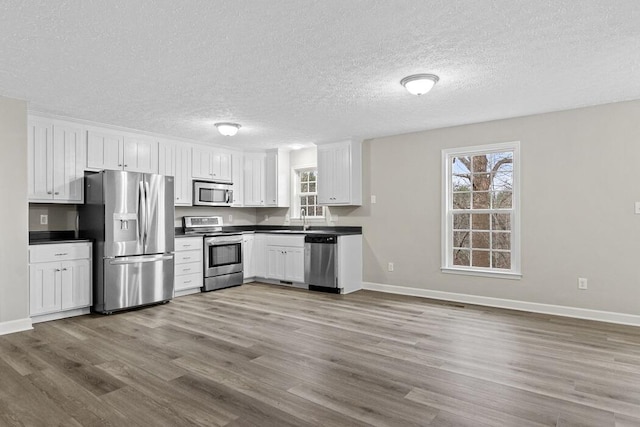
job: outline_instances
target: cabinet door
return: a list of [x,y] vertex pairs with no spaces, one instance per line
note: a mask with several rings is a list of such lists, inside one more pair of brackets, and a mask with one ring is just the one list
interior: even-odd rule
[[255,277],[267,277],[267,255],[266,234],[254,234],[253,261],[253,272]]
[[278,196],[278,184],[277,180],[278,176],[277,163],[277,153],[267,153],[265,163],[265,196],[266,200],[265,204],[268,206],[277,206]]
[[233,199],[232,206],[236,207],[240,207],[244,206],[244,156],[240,153],[234,153],[232,156],[232,172],[233,194]]
[[127,171],[145,173],[158,173],[158,142],[149,138],[135,138],[127,137],[124,141],[124,161],[123,168]]
[[99,170],[104,169],[117,170],[121,170],[123,166],[124,155],[123,150],[124,139],[121,135],[90,131],[89,130],[87,144],[87,168]]
[[58,125],[54,125],[53,134],[53,183],[54,199],[59,200],[73,202],[83,202],[83,170],[82,165],[84,150],[83,132],[82,129]]
[[177,146],[175,152],[175,166],[176,170],[175,175],[174,189],[175,205],[192,206],[192,188],[191,159],[191,148],[187,146]]
[[[162,175],[171,176],[175,177],[176,173],[176,155],[175,153],[176,149],[176,145],[170,142],[163,141],[158,143],[158,174]],[[177,194],[177,189],[175,191]]]
[[285,250],[285,280],[289,281],[298,282],[304,282],[304,248],[297,248],[287,247]]
[[243,238],[243,275],[245,279],[251,277],[255,277],[254,268],[254,258],[253,254],[254,238],[252,235],[244,235]]
[[80,260],[68,261],[61,263],[61,309],[66,310],[91,306],[91,262],[87,259]]
[[285,253],[283,247],[269,246],[267,249],[267,278],[271,279],[280,280],[285,280]]
[[197,147],[193,147],[192,152],[192,174],[193,178],[210,180],[213,178],[212,163],[212,154],[210,150],[202,148]]
[[28,130],[28,196],[30,200],[53,199],[53,146],[52,142],[53,138],[53,126],[49,123],[37,120],[30,120]]
[[333,169],[334,165],[333,158],[333,151],[326,147],[318,147],[317,153],[318,179],[317,185],[318,199],[318,204],[331,204],[333,195]]
[[231,182],[231,155],[227,153],[219,152],[212,152],[212,179],[216,181],[222,181]]
[[334,164],[332,177],[333,179],[332,203],[341,203],[345,204],[350,202],[351,174],[351,160],[350,147],[347,145],[339,145],[334,148],[332,157]]
[[244,195],[245,197],[244,204],[247,206],[264,206],[264,175],[265,155],[245,155]]
[[50,313],[61,310],[61,264],[57,262],[43,263],[29,265],[30,275],[29,281],[30,291],[30,316]]

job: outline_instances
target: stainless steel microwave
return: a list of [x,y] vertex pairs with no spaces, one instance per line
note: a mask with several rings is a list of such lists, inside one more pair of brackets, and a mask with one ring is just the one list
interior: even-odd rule
[[233,192],[231,184],[201,181],[193,181],[193,205],[198,206],[231,206],[233,198]]

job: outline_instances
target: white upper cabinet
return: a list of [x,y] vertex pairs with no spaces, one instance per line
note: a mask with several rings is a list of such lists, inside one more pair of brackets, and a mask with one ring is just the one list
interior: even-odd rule
[[282,150],[270,150],[266,152],[265,171],[265,195],[266,201],[264,205],[274,207],[289,207],[290,203],[290,159],[289,152]]
[[82,188],[84,148],[83,133],[80,128],[66,125],[56,121],[36,118],[29,118],[28,141],[28,163],[29,201],[36,202],[71,203],[83,203],[83,193]]
[[262,153],[246,153],[244,156],[244,206],[265,206],[265,170],[266,154]]
[[232,155],[232,174],[233,192],[232,207],[240,207],[244,206],[244,155],[240,152],[233,152]]
[[192,152],[192,175],[194,179],[204,179],[212,181],[227,182],[231,182],[232,175],[231,172],[231,154],[218,150],[214,150],[204,147],[193,147]]
[[179,206],[192,206],[191,154],[191,146],[181,142],[165,141],[159,142],[158,169],[158,173],[162,175],[174,176],[174,205]]
[[146,173],[158,173],[158,142],[153,138],[142,136],[124,136],[116,133],[91,130],[88,131],[87,148],[87,168],[95,170],[109,169],[112,170],[121,170]]
[[357,141],[345,141],[342,142],[318,145],[317,149],[318,157],[318,203],[324,205],[362,205],[362,176],[361,142]]

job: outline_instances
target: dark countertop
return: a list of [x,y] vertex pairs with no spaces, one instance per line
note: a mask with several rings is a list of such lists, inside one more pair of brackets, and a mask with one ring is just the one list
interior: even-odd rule
[[71,230],[64,230],[60,231],[29,231],[29,245],[49,244],[68,243],[91,242],[91,239],[76,237],[75,235],[75,231]]
[[[362,227],[346,226],[328,227],[330,226],[311,226],[308,230],[304,231],[301,226],[282,226],[260,225],[248,225],[244,226],[223,226],[222,231],[227,232],[250,233],[279,234],[309,234],[354,235],[358,235],[362,234]],[[181,227],[175,227],[175,237],[190,237],[195,234],[185,234]]]

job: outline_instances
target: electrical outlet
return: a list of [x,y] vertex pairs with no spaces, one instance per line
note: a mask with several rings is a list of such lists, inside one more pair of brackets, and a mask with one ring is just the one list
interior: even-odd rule
[[587,278],[578,278],[578,289],[583,290],[587,290],[588,288],[588,283]]
[[269,220],[269,215],[267,214],[264,215],[264,220],[267,221]]
[[375,195],[371,195],[371,204],[376,204],[377,202],[376,196]]
[[48,215],[40,215],[40,224],[43,225],[47,225],[48,223]]
[[388,265],[388,270],[389,272],[393,272],[394,270],[394,264],[393,262],[389,262]]
[[230,224],[233,220],[233,215],[229,214],[228,217],[228,221]]

